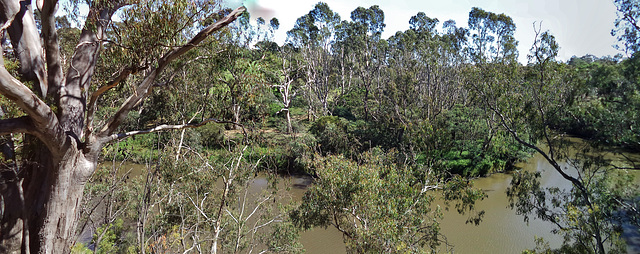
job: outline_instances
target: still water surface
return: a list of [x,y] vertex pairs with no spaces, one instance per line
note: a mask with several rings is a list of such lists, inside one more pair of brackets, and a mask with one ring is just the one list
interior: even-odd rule
[[[466,224],[467,215],[460,215],[453,209],[444,212],[444,217],[441,223],[441,233],[445,235],[449,244],[453,246],[452,253],[475,253],[480,254],[485,253],[504,254],[519,253],[526,249],[531,249],[535,247],[535,237],[542,237],[548,242],[551,248],[558,248],[562,242],[561,237],[552,233],[553,224],[532,218],[527,225],[522,216],[518,215],[508,207],[508,200],[506,194],[506,189],[509,185],[512,178],[511,174],[499,173],[486,177],[473,180],[475,187],[484,190],[489,196],[477,204],[477,209],[486,211],[482,221],[479,225]],[[316,229],[303,233],[302,240],[307,253],[346,253],[345,247],[342,242],[341,233],[334,229]],[[561,177],[541,155],[537,154],[524,162],[518,165],[522,170],[533,171],[538,171],[542,172],[541,185],[547,187],[553,186],[566,189],[572,188],[570,183]],[[625,160],[620,154],[606,153],[605,158],[615,161]],[[635,161],[640,161],[640,154],[624,154]],[[572,169],[568,164],[561,165],[567,168],[570,174]],[[639,175],[637,171],[631,171],[636,177],[637,184]],[[443,205],[442,201],[433,205]],[[634,250],[629,249],[630,253],[635,253]],[[580,140],[572,141],[581,143]],[[445,252],[444,248],[441,252]]]
[[[487,193],[488,197],[476,204],[477,209],[486,211],[482,221],[479,225],[466,224],[467,215],[460,215],[453,209],[444,212],[444,218],[441,222],[441,233],[445,235],[448,243],[452,248],[453,253],[520,253],[525,249],[535,248],[535,237],[542,237],[549,242],[551,248],[560,246],[562,239],[557,235],[550,233],[553,228],[551,223],[532,218],[527,225],[522,216],[516,215],[515,211],[508,208],[508,200],[505,192],[512,178],[510,174],[498,173],[490,176],[473,180],[475,187],[483,190]],[[327,228],[316,228],[302,233],[301,240],[307,253],[346,253],[346,249],[340,232],[333,227]],[[541,185],[546,186],[554,186],[567,189],[571,187],[569,182],[563,179],[546,161],[542,156],[537,154],[518,166],[524,170],[542,172]],[[295,201],[301,200],[307,187],[313,182],[309,176],[292,176],[281,179],[279,194],[290,198]],[[267,188],[268,182],[265,176],[261,174],[250,183],[250,192],[259,192]],[[125,170],[132,170],[131,175],[140,175],[144,170],[144,165],[128,164],[124,165]],[[616,160],[622,157],[609,153],[606,157]],[[640,155],[626,155],[634,157],[634,161],[640,161]],[[435,202],[434,205],[444,206],[442,202]],[[630,172],[637,175],[638,172]]]
[[[522,216],[516,215],[514,211],[507,207],[508,201],[505,192],[512,178],[509,174],[498,173],[487,177],[474,179],[474,187],[483,189],[489,196],[477,204],[477,209],[486,211],[481,223],[477,226],[465,223],[468,216],[459,214],[453,209],[444,212],[444,218],[441,222],[441,231],[446,237],[448,244],[453,245],[453,253],[521,253],[522,250],[535,247],[535,236],[542,237],[549,241],[551,247],[558,247],[562,240],[550,232],[552,228],[551,224],[543,221],[531,219],[528,225],[524,221]],[[336,229],[314,229],[302,235],[302,241],[307,252],[313,254],[318,253],[347,253],[340,234]],[[535,156],[519,166],[526,170],[538,170],[543,172],[542,184],[558,184],[562,186],[566,185],[563,181],[556,178],[560,177],[541,156]],[[435,205],[444,206],[442,202],[435,202]]]

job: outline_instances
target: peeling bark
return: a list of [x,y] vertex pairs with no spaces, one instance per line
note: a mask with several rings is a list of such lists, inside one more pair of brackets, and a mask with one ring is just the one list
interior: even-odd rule
[[[25,79],[38,82],[40,88],[38,91],[43,98],[47,95],[48,86],[46,80],[46,72],[40,39],[35,22],[30,1],[19,1],[18,11],[12,19],[13,20],[8,28],[8,32],[13,46],[14,52],[18,57],[20,61],[20,72]],[[10,15],[15,11],[16,3],[8,0],[3,2],[1,6],[12,8],[2,10],[6,19]]]
[[[0,164],[0,191],[2,204],[12,206],[11,211],[2,210],[0,225],[0,253],[68,253],[74,242],[84,187],[87,181],[95,171],[100,151],[104,145],[114,140],[139,134],[201,126],[212,119],[197,124],[165,125],[143,131],[132,131],[119,134],[114,133],[132,109],[149,95],[157,78],[169,63],[195,47],[211,34],[232,22],[245,11],[244,7],[239,8],[217,22],[205,28],[187,43],[170,51],[157,61],[156,67],[149,72],[133,93],[98,133],[84,133],[86,123],[91,123],[85,114],[88,110],[86,103],[92,77],[99,57],[106,26],[114,12],[126,3],[120,0],[102,1],[92,6],[65,79],[61,66],[57,33],[55,29],[55,13],[58,1],[42,1],[38,3],[42,11],[42,34],[47,57],[46,66],[42,56],[43,49],[30,7],[30,1],[0,0],[0,30],[10,26],[11,39],[20,59],[23,78],[32,78],[41,85],[36,93],[12,75],[0,64],[0,94],[18,106],[27,116],[0,120],[0,135],[25,132],[23,151],[29,152],[20,156],[24,161],[19,172],[8,165]],[[56,95],[51,106],[47,104],[47,83],[52,89],[48,92]]]

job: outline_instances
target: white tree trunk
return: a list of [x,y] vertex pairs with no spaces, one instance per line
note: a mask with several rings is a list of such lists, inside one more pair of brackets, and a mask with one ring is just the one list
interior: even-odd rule
[[88,161],[81,152],[72,148],[58,163],[53,162],[57,169],[53,169],[56,173],[54,179],[51,179],[52,183],[46,209],[44,216],[44,224],[38,233],[40,236],[55,236],[51,238],[45,237],[39,237],[42,253],[69,253],[75,237],[82,201],[84,187],[89,177],[85,172],[93,172],[96,166],[96,162]]
[[287,131],[289,134],[293,133],[292,125],[291,120],[290,112],[289,108],[286,108],[286,112],[287,126]]

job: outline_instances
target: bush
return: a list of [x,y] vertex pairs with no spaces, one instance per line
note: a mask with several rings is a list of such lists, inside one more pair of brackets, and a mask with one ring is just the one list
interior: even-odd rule
[[204,126],[197,128],[196,130],[200,135],[200,142],[202,146],[209,148],[221,147],[224,143],[224,126],[221,124],[217,124],[211,123]]
[[333,115],[336,116],[344,118],[348,120],[352,121],[356,120],[356,118],[353,114],[349,108],[341,106],[336,106],[332,112]]
[[443,171],[469,177],[483,176],[495,172],[506,170],[512,164],[528,156],[528,150],[524,147],[509,137],[508,133],[492,127],[487,124],[486,117],[481,109],[461,105],[457,105],[450,110],[444,112],[432,122],[424,122],[417,126],[407,138],[409,143],[419,151],[416,162],[421,163],[429,163],[428,159],[435,161],[438,168]]
[[346,119],[335,116],[324,116],[315,121],[310,129],[311,133],[316,136],[320,150],[325,154],[343,154],[350,155],[360,149],[360,142],[352,136],[354,134],[349,132],[349,128],[350,122]]

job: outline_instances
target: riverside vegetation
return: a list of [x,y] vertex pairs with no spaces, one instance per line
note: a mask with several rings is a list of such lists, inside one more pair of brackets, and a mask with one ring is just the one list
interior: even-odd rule
[[[315,227],[332,227],[341,232],[349,253],[391,253],[450,252],[439,225],[443,212],[433,201],[442,198],[446,208],[465,214],[469,223],[482,223],[483,211],[475,210],[475,203],[487,196],[470,179],[498,172],[510,172],[514,177],[507,191],[511,208],[526,220],[532,217],[551,222],[564,244],[551,250],[542,238],[530,253],[624,253],[620,222],[638,224],[638,189],[628,171],[639,169],[633,162],[614,165],[591,151],[607,146],[640,153],[640,52],[640,3],[627,0],[614,0],[619,15],[613,35],[619,39],[625,55],[599,58],[588,55],[562,62],[556,59],[559,47],[552,33],[538,28],[526,64],[518,61],[517,42],[514,37],[515,24],[509,16],[473,7],[467,26],[431,18],[421,11],[409,19],[410,28],[383,39],[385,13],[377,6],[356,8],[346,20],[321,1],[290,28],[285,45],[273,43],[273,31],[280,29],[278,20],[258,18],[253,25],[245,9],[223,9],[218,1],[92,1],[86,20],[73,15],[55,16],[56,1],[45,1],[31,10],[19,12],[6,0],[1,22],[7,25],[11,46],[3,43],[3,64],[0,68],[1,217],[0,252],[77,253],[176,253],[180,252],[243,253],[254,252],[301,253],[300,232]],[[514,165],[537,152],[572,186],[571,190],[540,186],[540,172],[519,171]],[[282,175],[308,174],[314,181],[300,202],[278,194]],[[258,174],[267,174],[268,188],[257,193],[248,188]],[[135,173],[118,168],[120,162],[144,164],[145,169]],[[567,136],[581,137],[590,143],[589,149],[577,149]],[[85,21],[83,29],[73,28],[71,23]],[[68,7],[77,8],[83,3],[71,0]],[[566,162],[577,170],[567,170]]]

